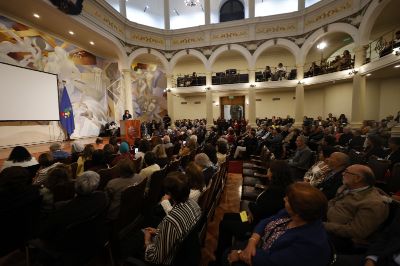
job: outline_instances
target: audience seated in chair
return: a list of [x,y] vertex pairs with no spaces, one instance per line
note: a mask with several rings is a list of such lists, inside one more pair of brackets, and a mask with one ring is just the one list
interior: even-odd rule
[[278,81],[276,80],[281,80],[286,77],[286,71],[287,71],[285,67],[284,67],[282,63],[280,63],[279,62],[278,67],[275,68],[275,72],[273,78],[273,80]]
[[77,162],[77,161],[79,157],[83,151],[84,149],[84,145],[79,141],[74,141],[71,145],[71,162]]
[[1,170],[3,170],[8,167],[15,166],[27,167],[39,164],[35,157],[33,157],[25,147],[21,146],[17,146],[12,149],[12,150],[7,160],[4,161]]
[[110,201],[110,204],[107,216],[109,220],[115,220],[117,217],[118,219],[121,198],[121,194],[127,187],[139,184],[144,178],[136,173],[136,168],[135,170],[133,161],[125,159],[118,164],[120,169],[120,176],[109,181],[104,189]]
[[328,205],[327,220],[324,225],[330,236],[335,247],[338,252],[346,253],[354,252],[360,249],[360,247],[366,247],[369,243],[371,238],[388,216],[389,210],[384,198],[374,186],[375,178],[371,169],[367,166],[355,164],[347,167],[343,174],[343,186],[339,188],[336,196],[330,200]]
[[217,169],[215,165],[211,162],[208,156],[204,153],[200,153],[195,155],[194,161],[202,170],[204,177],[204,181],[206,186],[208,187],[211,183],[210,181],[214,174],[216,173]]
[[307,169],[310,167],[310,163],[312,155],[312,153],[310,149],[307,145],[307,140],[305,136],[301,135],[297,137],[296,141],[296,145],[297,147],[296,152],[293,158],[289,159],[288,163],[290,167],[291,166],[296,167],[302,169]]
[[77,176],[81,175],[84,171],[85,170],[84,168],[85,162],[93,160],[92,159],[92,155],[95,150],[93,145],[91,144],[87,144],[84,149],[82,153],[79,157],[77,161],[78,167],[77,165],[76,176]]
[[50,152],[51,152],[54,159],[55,160],[66,159],[70,157],[70,155],[69,153],[62,150],[61,148],[61,144],[57,142],[50,144]]
[[169,265],[173,262],[179,243],[191,230],[195,226],[201,215],[201,210],[197,203],[189,198],[190,189],[187,176],[179,172],[170,172],[164,181],[165,192],[170,195],[173,207],[171,211],[167,214],[158,226],[157,229],[148,227],[143,230],[138,231],[130,236],[130,240],[126,241],[124,249],[127,254],[136,258],[143,259],[147,262],[155,264]]
[[348,155],[344,153],[340,152],[333,152],[327,159],[327,163],[329,167],[330,171],[326,175],[325,177],[316,187],[320,189],[324,193],[328,200],[334,198],[336,194],[339,187],[342,186],[342,178],[343,172],[350,163],[350,159]]
[[304,177],[304,181],[309,183],[313,186],[315,187],[317,186],[325,180],[327,175],[331,170],[331,169],[328,164],[328,159],[331,155],[333,153],[337,150],[336,149],[330,146],[323,146],[320,151],[319,154],[319,160],[312,166],[309,169],[305,174]]
[[128,143],[124,141],[123,143],[122,141],[119,147],[119,150],[120,154],[116,157],[114,159],[111,164],[113,166],[114,166],[120,161],[126,159],[134,161],[134,157],[130,152],[130,148]]
[[226,260],[232,265],[252,265],[256,266],[267,265],[293,265],[316,266],[329,265],[331,253],[330,247],[326,233],[322,225],[321,219],[325,215],[327,206],[327,201],[324,195],[317,189],[306,183],[295,183],[290,185],[284,198],[285,208],[274,216],[260,221],[246,244],[235,247],[231,250]]
[[40,166],[34,179],[33,180],[33,184],[38,185],[45,183],[48,177],[48,174],[52,169],[64,164],[58,162],[54,162],[54,157],[53,159],[52,153],[48,152],[41,154],[38,159]]

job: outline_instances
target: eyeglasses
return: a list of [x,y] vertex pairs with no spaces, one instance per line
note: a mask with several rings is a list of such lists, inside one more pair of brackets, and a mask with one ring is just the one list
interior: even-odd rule
[[347,170],[346,170],[342,173],[344,174],[342,175],[347,174],[355,176],[359,176],[359,174],[354,173],[350,172]]

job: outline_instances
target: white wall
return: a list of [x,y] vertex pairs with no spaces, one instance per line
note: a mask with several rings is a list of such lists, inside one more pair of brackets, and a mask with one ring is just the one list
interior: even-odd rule
[[304,105],[304,115],[311,117],[317,118],[318,116],[322,116],[323,118],[327,117],[327,113],[324,108],[325,104],[325,88],[309,89],[305,88]]
[[[176,120],[183,119],[197,119],[206,118],[206,99],[205,94],[203,95],[196,96],[174,97],[174,116]],[[200,100],[200,104],[195,104],[193,103]],[[187,104],[181,104],[181,102],[187,102]]]
[[367,79],[366,86],[366,106],[364,115],[364,119],[369,120],[377,120],[381,117],[379,117],[380,105],[380,98],[381,94],[380,87],[380,81],[378,80]]
[[[278,116],[285,117],[289,115],[294,118],[295,103],[295,99],[292,98],[295,96],[295,91],[294,89],[290,91],[278,92],[280,91],[274,92],[256,92],[256,99],[261,99],[261,101],[256,101],[256,118],[272,117],[273,115]],[[280,98],[280,100],[271,100],[274,98]]]
[[380,82],[380,89],[381,93],[379,102],[380,102],[379,120],[380,119],[384,118],[390,115],[396,115],[399,110],[400,112],[400,91],[399,86],[400,82],[400,78],[392,78],[394,79],[390,79],[382,80]]
[[351,119],[351,114],[352,92],[352,83],[346,82],[347,83],[332,84],[325,87],[325,98],[324,107],[326,114],[331,113],[338,118],[341,113],[345,114],[348,119]]
[[295,68],[295,59],[293,55],[290,51],[287,50],[282,48],[277,51],[275,48],[274,51],[269,51],[267,50],[261,54],[256,63],[256,67],[257,69],[262,68],[260,69],[265,69],[265,66],[269,65],[270,66],[273,71],[275,66],[276,68],[278,64],[281,63],[286,67],[289,68],[286,70],[290,71],[290,69]]

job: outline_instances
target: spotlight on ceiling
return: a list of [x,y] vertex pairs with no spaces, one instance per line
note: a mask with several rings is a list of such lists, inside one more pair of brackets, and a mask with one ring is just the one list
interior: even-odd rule
[[35,13],[32,15],[36,18],[40,18],[40,15],[36,13]]
[[327,47],[327,43],[326,42],[322,42],[318,44],[317,47],[319,50],[322,50]]

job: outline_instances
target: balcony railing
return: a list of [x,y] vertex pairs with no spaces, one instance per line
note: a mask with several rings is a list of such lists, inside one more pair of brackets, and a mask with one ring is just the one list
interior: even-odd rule
[[227,69],[225,72],[213,72],[212,79],[212,85],[235,84],[236,83],[248,83],[249,81],[249,77],[248,70]]
[[193,73],[192,75],[188,75],[180,74],[176,75],[176,87],[182,87],[201,86],[205,86],[206,84],[206,75],[203,73]]
[[396,35],[397,30],[392,30],[390,31],[383,34],[383,35],[369,43],[367,51],[367,62],[375,61],[376,60],[386,55],[390,54],[394,52],[400,48],[400,33]]
[[[350,54],[350,57],[345,57],[338,55],[329,57],[318,62],[310,62],[305,64],[304,69],[307,70],[304,74],[304,78],[321,75],[335,72],[354,68],[354,64],[355,56]],[[315,65],[312,64],[314,63]]]
[[277,71],[275,67],[275,69],[269,68],[271,69],[267,69],[257,68],[256,71],[255,76],[256,82],[275,81],[288,80],[292,80],[296,79],[297,75],[297,70],[295,66],[284,66],[284,69],[286,69],[286,71]]

